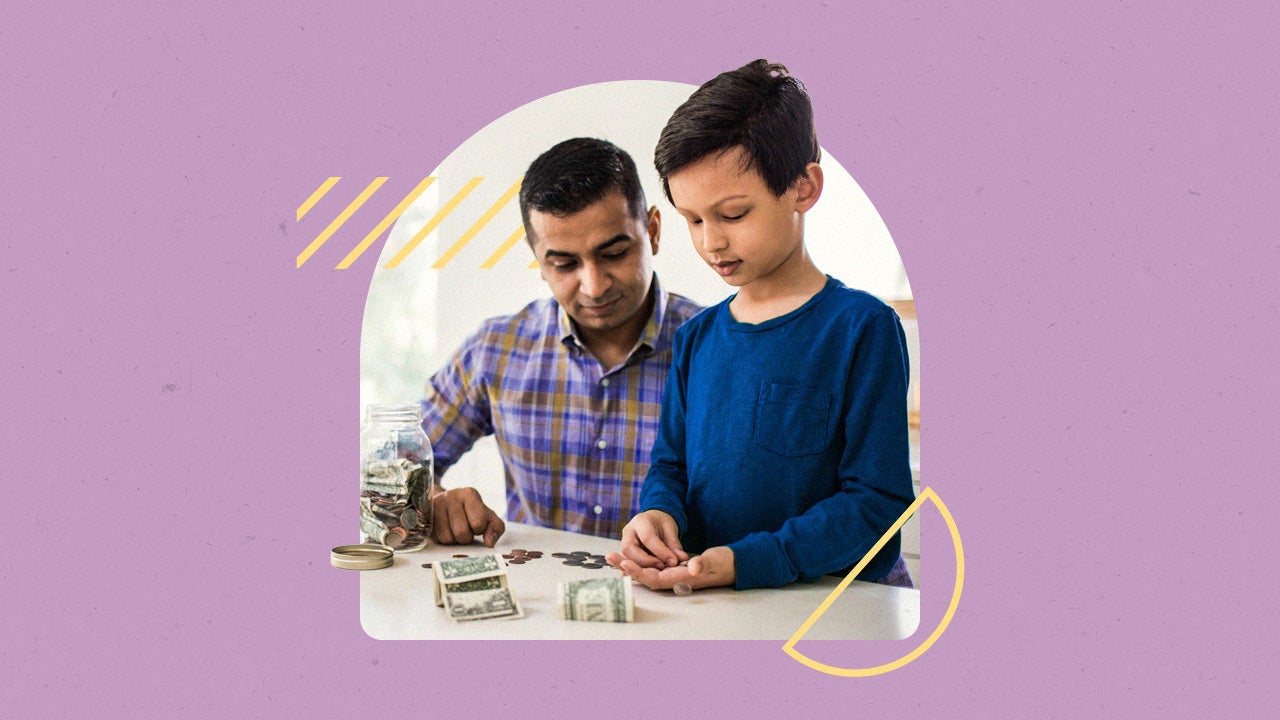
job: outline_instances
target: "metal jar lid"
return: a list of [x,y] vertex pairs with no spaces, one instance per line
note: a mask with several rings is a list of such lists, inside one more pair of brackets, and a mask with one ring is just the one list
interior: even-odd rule
[[389,546],[378,544],[356,544],[333,547],[331,551],[331,564],[334,568],[353,570],[370,570],[388,567],[393,563],[394,550]]

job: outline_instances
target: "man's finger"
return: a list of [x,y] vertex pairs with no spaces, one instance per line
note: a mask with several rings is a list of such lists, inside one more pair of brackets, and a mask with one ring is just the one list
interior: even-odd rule
[[470,496],[463,499],[463,510],[467,519],[468,525],[473,534],[483,534],[488,527],[491,517],[497,517],[477,496]]
[[457,508],[456,511],[449,514],[449,527],[457,544],[470,544],[473,539],[473,534],[470,523],[464,508]]
[[448,508],[446,502],[433,502],[433,533],[434,539],[441,544],[454,544],[454,539],[450,529],[448,520],[449,516]]
[[490,519],[484,533],[484,545],[491,548],[495,546],[498,539],[502,536],[505,531],[505,522],[493,512],[489,511]]

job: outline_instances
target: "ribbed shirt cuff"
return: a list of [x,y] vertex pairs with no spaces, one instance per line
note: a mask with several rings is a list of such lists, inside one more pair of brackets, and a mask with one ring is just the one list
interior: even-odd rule
[[778,587],[796,580],[797,574],[771,534],[763,532],[748,534],[743,540],[727,545],[733,551],[735,560],[735,589],[741,590],[764,587]]

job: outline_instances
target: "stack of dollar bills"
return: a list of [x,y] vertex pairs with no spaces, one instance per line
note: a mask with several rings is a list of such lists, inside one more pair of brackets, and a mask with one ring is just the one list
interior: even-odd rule
[[557,583],[557,601],[561,620],[613,622],[634,622],[634,605],[631,580],[626,577],[606,577],[570,581]]
[[508,586],[506,573],[501,557],[496,554],[452,559],[435,562],[433,566],[435,582],[435,605],[444,608],[448,617],[455,622],[496,618],[513,618],[524,617],[521,608]]

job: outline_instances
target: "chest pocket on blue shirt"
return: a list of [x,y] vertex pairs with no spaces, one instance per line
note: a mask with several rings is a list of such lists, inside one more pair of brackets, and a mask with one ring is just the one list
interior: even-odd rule
[[763,383],[761,388],[755,416],[754,443],[785,457],[795,457],[819,453],[826,447],[832,400],[831,392],[807,387],[770,383]]

